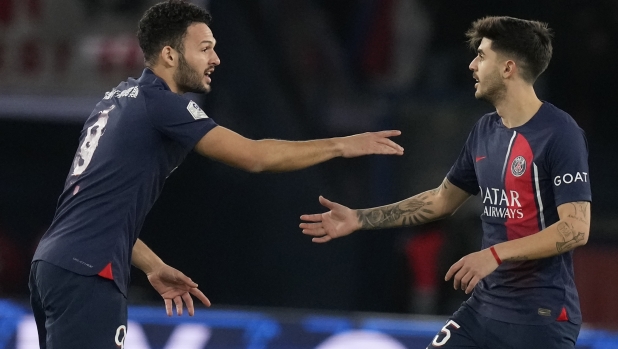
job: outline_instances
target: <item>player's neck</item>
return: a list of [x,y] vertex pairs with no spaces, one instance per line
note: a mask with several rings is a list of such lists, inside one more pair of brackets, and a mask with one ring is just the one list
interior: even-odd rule
[[177,94],[182,94],[175,81],[173,77],[173,70],[165,67],[160,64],[158,64],[147,68],[153,70],[154,74],[163,80],[167,84],[171,91]]
[[532,118],[538,111],[542,105],[544,103],[538,99],[532,85],[526,85],[522,86],[512,86],[506,94],[504,98],[495,105],[497,113],[502,119],[503,124],[508,128],[512,128],[522,126]]

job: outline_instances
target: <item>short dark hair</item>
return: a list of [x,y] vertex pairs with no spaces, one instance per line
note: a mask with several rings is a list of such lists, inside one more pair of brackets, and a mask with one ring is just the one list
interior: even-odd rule
[[489,16],[475,21],[466,33],[470,47],[476,51],[482,39],[486,38],[492,40],[492,50],[512,57],[517,60],[520,65],[522,78],[528,82],[533,83],[546,69],[551,59],[553,50],[551,41],[553,34],[547,23],[504,16],[500,17],[493,17]]
[[184,52],[183,41],[188,27],[194,23],[204,23],[209,26],[211,19],[211,15],[205,10],[195,5],[182,0],[169,0],[157,4],[148,9],[139,22],[139,26],[137,34],[139,44],[143,52],[145,61],[147,65],[155,64],[159,53],[164,46],[169,46],[182,53]]

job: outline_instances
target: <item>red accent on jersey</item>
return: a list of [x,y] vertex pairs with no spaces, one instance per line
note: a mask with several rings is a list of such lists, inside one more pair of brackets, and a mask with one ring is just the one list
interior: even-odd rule
[[111,262],[107,264],[102,271],[98,273],[98,275],[104,278],[108,279],[113,280],[112,267]]
[[486,158],[486,156],[479,156],[475,158],[475,161],[478,162]]
[[[517,136],[512,147],[510,156],[505,168],[505,191],[510,195],[511,191],[516,191],[518,195],[518,202],[521,206],[522,218],[515,215],[507,219],[505,223],[507,234],[507,239],[511,240],[531,235],[539,232],[538,215],[538,211],[535,200],[535,190],[533,180],[533,161],[534,157],[529,143],[521,134],[517,134]],[[523,157],[525,161],[524,165],[519,160],[514,169],[513,163],[517,157]],[[515,202],[515,207],[510,208],[519,208]]]
[[568,321],[568,317],[565,306],[563,307],[561,312],[557,319],[555,320],[561,322]]

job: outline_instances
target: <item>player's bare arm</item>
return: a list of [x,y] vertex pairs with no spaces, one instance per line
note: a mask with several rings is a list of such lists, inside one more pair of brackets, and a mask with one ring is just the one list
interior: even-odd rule
[[[560,222],[557,228],[559,235],[559,241],[556,242],[556,249],[558,253],[561,253],[582,245],[586,244],[589,236],[590,218],[590,202],[572,202],[574,203],[565,204],[568,206],[561,205],[558,209],[561,220],[564,214],[569,219],[568,221]],[[567,211],[561,213],[561,206],[563,211]]]
[[454,288],[465,290],[468,294],[480,280],[495,270],[501,263],[537,259],[549,257],[569,251],[587,243],[590,229],[590,201],[564,203],[557,207],[560,220],[547,228],[535,234],[518,239],[504,242],[492,246],[494,251],[489,248],[467,255],[451,266],[444,280],[454,279]]
[[357,230],[378,229],[418,225],[443,218],[453,214],[466,200],[471,195],[457,187],[445,178],[439,187],[416,195],[396,203],[374,208],[353,210],[339,204],[320,197],[320,203],[331,210],[321,214],[302,215],[300,219],[307,222],[299,224],[303,233],[314,237],[311,241],[318,242],[327,242],[334,238],[347,235]]
[[563,253],[586,244],[588,239],[590,227],[590,203],[585,201],[566,203],[558,206],[557,209],[560,220],[539,233],[528,236],[523,238],[501,243],[494,246],[495,250],[502,261],[509,261],[527,259],[536,259],[548,257]]
[[372,154],[403,155],[403,148],[388,138],[400,135],[400,131],[390,131],[370,132],[351,136],[317,140],[301,141],[289,141],[269,139],[261,140],[252,140],[244,137],[224,127],[217,126],[205,135],[194,148],[199,154],[238,168],[251,172],[283,172],[301,169],[338,157],[344,157],[349,158]]
[[164,300],[167,315],[172,317],[172,300],[176,306],[177,315],[181,316],[183,312],[183,300],[190,316],[194,316],[194,306],[191,294],[201,301],[205,306],[210,306],[210,302],[206,296],[198,289],[198,285],[180,271],[166,264],[147,246],[138,238],[132,250],[132,264],[146,273],[149,281],[155,290],[161,295]]
[[378,229],[407,226],[414,226],[437,220],[453,214],[470,195],[452,184],[445,178],[440,186],[434,189],[421,193],[397,203],[379,207],[367,209],[355,210],[361,229]]

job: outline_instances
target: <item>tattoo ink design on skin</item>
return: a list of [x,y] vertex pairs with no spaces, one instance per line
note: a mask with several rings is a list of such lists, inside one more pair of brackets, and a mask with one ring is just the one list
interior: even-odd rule
[[392,226],[403,217],[403,225],[421,224],[429,220],[425,215],[433,215],[434,211],[424,207],[432,205],[432,201],[424,201],[429,198],[429,194],[425,194],[419,198],[413,198],[400,203],[377,209],[357,210],[357,215],[363,229],[374,229]]
[[557,242],[556,245],[557,251],[560,253],[568,250],[579,242],[584,240],[585,233],[580,232],[576,233],[572,225],[566,222],[561,222],[557,228],[560,235],[563,240],[562,242]]
[[568,217],[571,218],[575,219],[585,224],[589,224],[589,221],[587,215],[587,210],[589,203],[590,202],[574,202],[576,203],[571,203],[573,206],[574,213],[573,214],[569,214]]
[[[585,238],[585,234],[582,232],[576,232],[573,225],[566,222],[563,222],[558,225],[558,231],[563,241],[555,243],[558,253],[569,250]],[[582,201],[571,203],[573,206],[573,214],[569,214],[568,217],[576,220],[589,226],[589,219],[587,213],[589,202]]]
[[406,226],[415,225],[419,225],[436,219],[435,214],[435,210],[431,209],[433,202],[430,200],[443,190],[448,190],[446,178],[439,187],[417,195],[413,197],[398,203],[379,208],[360,210],[355,211],[362,229],[377,229],[395,226],[401,219],[401,225]]

